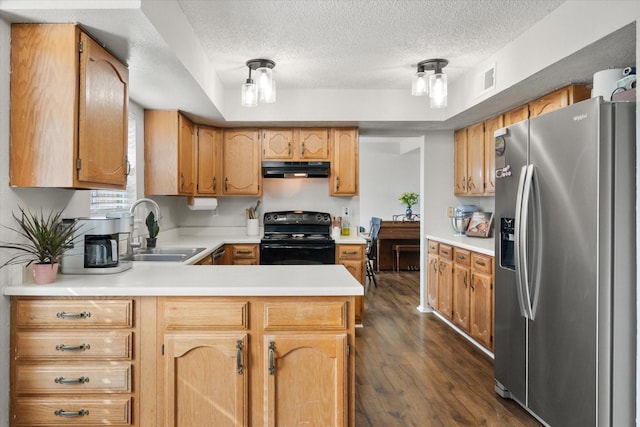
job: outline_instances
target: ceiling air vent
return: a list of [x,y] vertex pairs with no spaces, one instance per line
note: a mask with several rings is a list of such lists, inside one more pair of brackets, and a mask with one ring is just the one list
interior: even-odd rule
[[480,73],[478,77],[477,91],[477,97],[481,96],[495,88],[496,78],[496,67],[494,63],[492,65],[485,69]]

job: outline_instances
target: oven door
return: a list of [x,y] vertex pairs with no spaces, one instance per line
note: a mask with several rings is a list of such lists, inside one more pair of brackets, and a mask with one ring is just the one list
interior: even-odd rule
[[299,265],[322,264],[335,264],[335,245],[332,241],[331,243],[314,243],[302,244],[298,243],[294,244],[284,243],[261,243],[260,248],[260,265]]

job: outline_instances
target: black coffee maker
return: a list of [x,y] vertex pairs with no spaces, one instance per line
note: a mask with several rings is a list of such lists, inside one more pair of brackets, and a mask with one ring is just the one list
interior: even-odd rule
[[61,274],[107,274],[120,272],[131,268],[132,263],[121,261],[119,255],[120,241],[120,218],[88,218],[64,219],[65,223],[74,222],[76,232],[72,241],[65,252],[61,260]]

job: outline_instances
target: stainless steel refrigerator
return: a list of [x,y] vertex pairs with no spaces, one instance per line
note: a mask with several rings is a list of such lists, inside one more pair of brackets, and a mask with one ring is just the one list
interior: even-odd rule
[[607,103],[599,96],[496,131],[495,262],[495,368],[496,392],[506,398],[513,398],[546,425],[561,427],[612,426],[635,426],[636,273],[635,150],[635,103]]

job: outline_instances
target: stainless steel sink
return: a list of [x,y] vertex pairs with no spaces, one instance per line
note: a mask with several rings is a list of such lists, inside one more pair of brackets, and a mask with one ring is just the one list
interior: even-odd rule
[[170,262],[182,262],[194,256],[204,250],[206,248],[183,248],[162,247],[158,248],[146,248],[137,250],[131,255],[121,257],[123,260],[136,261]]

